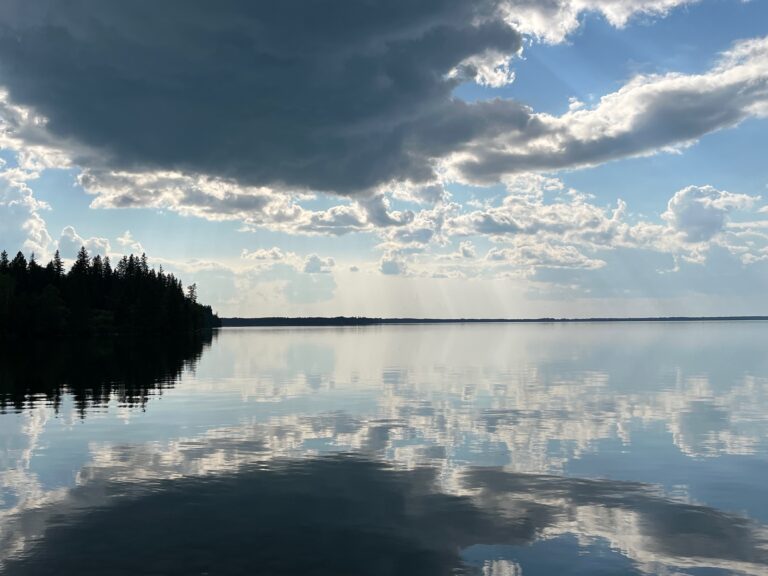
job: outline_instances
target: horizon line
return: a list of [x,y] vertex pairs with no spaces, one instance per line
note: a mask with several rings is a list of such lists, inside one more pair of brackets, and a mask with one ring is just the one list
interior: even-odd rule
[[348,316],[323,317],[319,316],[299,317],[220,317],[222,327],[237,327],[260,326],[266,327],[285,326],[347,326],[401,324],[455,324],[470,323],[474,324],[489,323],[518,323],[581,323],[636,322],[681,322],[768,321],[768,315],[722,315],[720,316],[656,316],[634,317],[547,317],[525,318],[452,318],[382,317]]

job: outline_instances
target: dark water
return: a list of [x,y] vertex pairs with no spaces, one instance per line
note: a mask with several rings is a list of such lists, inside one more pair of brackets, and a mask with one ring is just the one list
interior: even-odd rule
[[478,574],[499,576],[625,574],[768,574],[768,323],[497,326],[396,326],[350,329],[226,329],[207,342],[75,342],[7,350],[0,359],[0,573],[4,575],[319,574],[342,575]]

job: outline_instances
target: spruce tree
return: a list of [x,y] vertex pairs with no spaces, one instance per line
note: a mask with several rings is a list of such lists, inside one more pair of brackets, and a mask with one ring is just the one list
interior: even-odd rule
[[123,257],[113,272],[108,258],[97,255],[89,260],[87,250],[82,246],[70,271],[65,273],[58,252],[43,270],[33,254],[28,261],[21,251],[9,263],[7,253],[0,254],[0,336],[30,336],[71,334],[156,333],[186,333],[219,326],[219,322],[209,306],[197,304],[197,284],[192,284],[185,293],[182,282],[173,275],[149,269],[145,255]]
[[64,268],[63,263],[61,259],[59,250],[57,249],[55,252],[54,257],[52,262],[53,266],[53,271],[57,277],[61,277],[64,272]]
[[26,271],[27,267],[27,263],[26,259],[21,251],[19,251],[11,262],[10,267],[11,271],[19,275]]
[[90,267],[90,262],[88,253],[85,247],[83,245],[78,252],[75,262],[72,267],[71,272],[77,275],[85,275],[88,271]]

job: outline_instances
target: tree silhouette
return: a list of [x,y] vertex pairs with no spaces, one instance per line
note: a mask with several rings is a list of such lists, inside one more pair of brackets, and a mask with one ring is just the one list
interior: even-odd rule
[[91,259],[86,249],[82,246],[71,269],[66,274],[58,251],[45,267],[40,266],[32,254],[28,263],[21,251],[10,262],[6,251],[0,253],[0,336],[29,336],[72,333],[83,334],[138,333],[142,334],[191,332],[208,329],[221,324],[211,307],[198,304],[195,284],[186,295],[181,281],[171,274],[150,268],[145,254],[124,256],[113,270],[109,258],[96,255]]

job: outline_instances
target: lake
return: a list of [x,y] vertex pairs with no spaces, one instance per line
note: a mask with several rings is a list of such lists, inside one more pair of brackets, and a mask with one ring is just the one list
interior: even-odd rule
[[0,575],[207,575],[262,574],[397,575],[478,574],[487,576],[631,574],[768,575],[768,322],[700,322],[501,325],[376,326],[363,328],[223,329],[205,340],[186,342],[70,342],[5,350],[0,360]]

